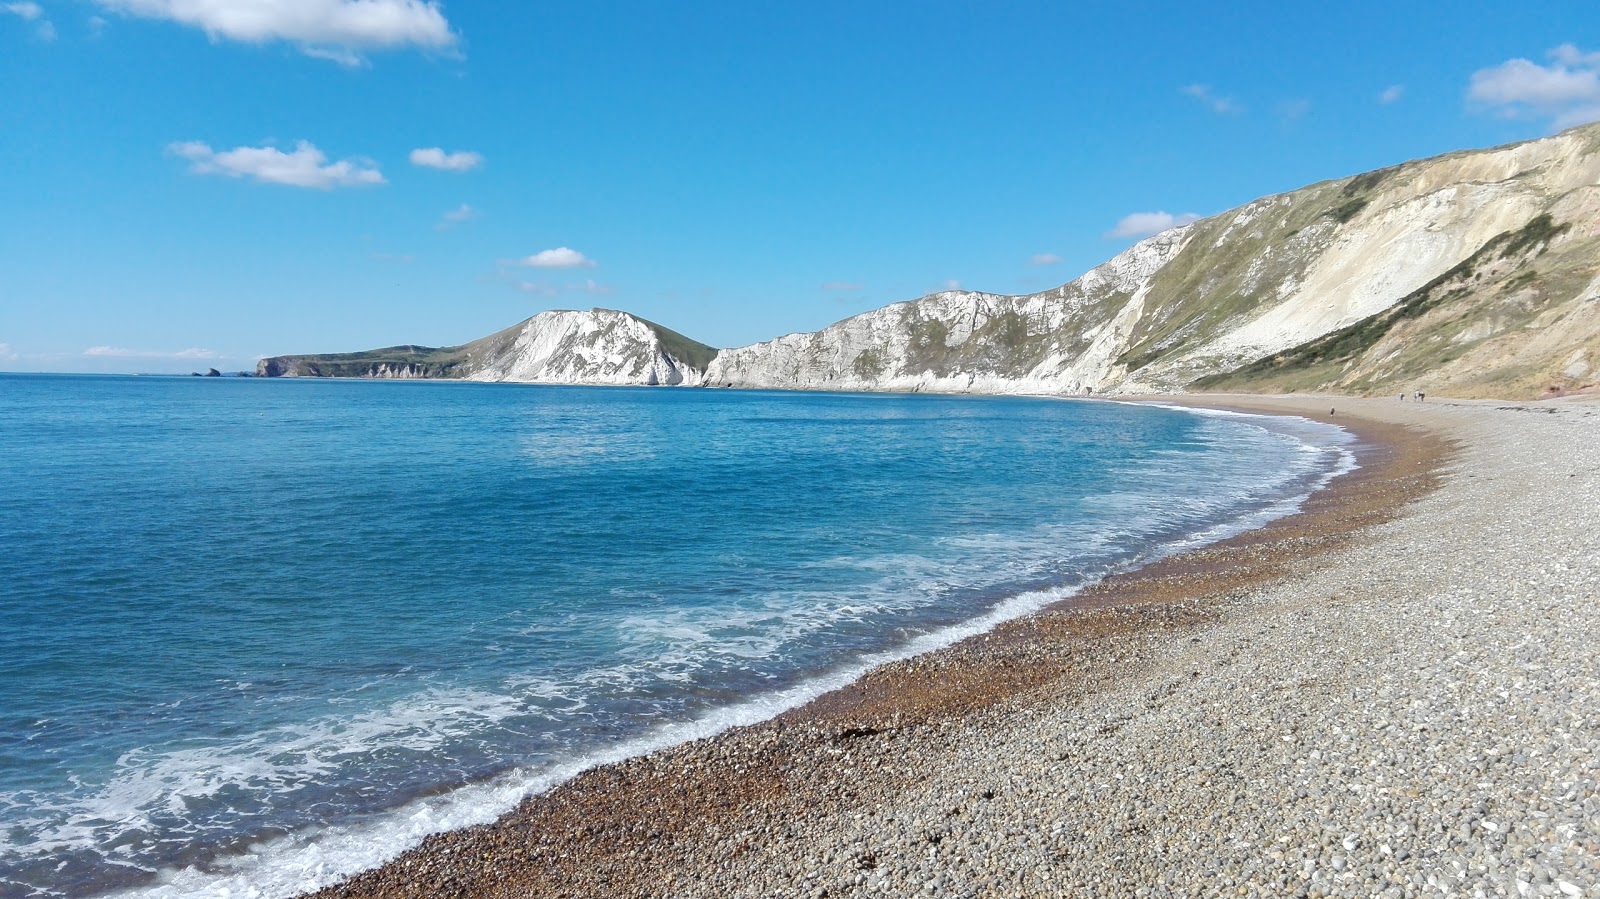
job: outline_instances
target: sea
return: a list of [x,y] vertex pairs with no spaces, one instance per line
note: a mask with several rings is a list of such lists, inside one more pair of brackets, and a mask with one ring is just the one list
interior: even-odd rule
[[850,681],[873,665],[937,648],[1072,595],[1095,580],[1268,522],[1354,463],[1355,438],[1340,428],[1304,420],[1067,399],[450,383],[0,374],[0,897],[287,897],[382,862],[434,832],[486,821],[588,767],[764,719]]

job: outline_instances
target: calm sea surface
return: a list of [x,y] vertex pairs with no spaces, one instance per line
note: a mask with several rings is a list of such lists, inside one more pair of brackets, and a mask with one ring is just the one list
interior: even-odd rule
[[938,645],[1059,597],[1102,575],[1278,516],[1349,458],[1344,433],[1322,425],[1099,403],[1025,399],[234,379],[0,375],[0,896],[285,895],[380,861],[432,831],[484,820],[585,765],[769,716],[880,661]]

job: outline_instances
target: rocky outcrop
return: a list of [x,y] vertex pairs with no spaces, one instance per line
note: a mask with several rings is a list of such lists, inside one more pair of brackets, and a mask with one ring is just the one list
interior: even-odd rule
[[[1600,291],[1600,124],[1531,142],[1428,159],[1275,195],[1148,239],[1071,283],[1026,297],[950,291],[858,315],[813,334],[796,334],[718,354],[707,377],[711,383],[737,386],[997,392],[1161,392],[1183,389],[1201,379],[1232,389],[1338,389],[1379,394],[1425,382],[1436,390],[1518,396],[1591,386],[1600,363],[1600,306],[1585,298]],[[1537,221],[1550,222],[1550,232],[1446,291],[1448,310],[1408,325],[1381,347],[1368,344],[1334,362],[1320,354],[1316,371],[1294,363],[1274,369],[1251,366],[1385,313],[1475,256],[1505,247]],[[1449,335],[1431,333],[1429,323],[1446,319]]]
[[452,348],[399,347],[359,354],[263,359],[258,374],[294,376],[443,377],[552,383],[698,385],[772,388],[1010,393],[1159,392],[1210,386],[1239,390],[1337,390],[1374,394],[1412,388],[1464,395],[1527,396],[1595,387],[1600,370],[1600,128],[1600,122],[1539,140],[1415,161],[1274,196],[1148,238],[1068,284],[1024,297],[951,290],[858,315],[825,328],[721,352],[620,311],[546,312],[483,340]]
[[715,350],[665,328],[623,312],[595,308],[589,311],[547,311],[488,337],[457,347],[400,346],[357,353],[269,357],[258,362],[257,375],[272,377],[333,377],[395,379],[434,378],[598,385],[675,385],[701,382]]
[[700,383],[716,350],[652,323],[623,312],[597,309],[588,312],[558,311],[540,313],[518,327],[489,339],[495,343],[481,348],[481,359],[476,358],[466,376],[471,380],[579,384],[671,386]]
[[793,334],[770,341],[719,353],[706,376],[709,384],[749,387],[1002,393],[1059,392],[1076,393],[1117,383],[1124,373],[1117,357],[1144,306],[1152,278],[1183,252],[1192,228],[1177,228],[1140,243],[1074,281],[1043,293],[1019,297],[964,291],[945,292],[861,314],[811,334]]

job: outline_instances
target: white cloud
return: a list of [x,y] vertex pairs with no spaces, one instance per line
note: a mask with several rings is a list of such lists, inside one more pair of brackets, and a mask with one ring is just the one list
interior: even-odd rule
[[138,17],[168,20],[202,29],[214,40],[225,39],[255,43],[282,40],[296,43],[308,54],[349,64],[360,61],[359,50],[411,46],[439,50],[454,50],[458,41],[436,0],[97,0],[100,6]]
[[1579,51],[1573,44],[1563,44],[1547,53],[1553,61],[1548,67],[1520,57],[1473,73],[1468,90],[1469,101],[1480,108],[1490,110],[1505,118],[1549,118],[1556,130],[1600,119],[1600,53]]
[[517,264],[531,267],[546,268],[572,268],[583,267],[590,268],[597,267],[597,263],[578,251],[565,247],[544,250],[519,260]]
[[1052,253],[1042,253],[1033,255],[1029,260],[1029,264],[1034,265],[1053,265],[1062,263],[1063,259],[1059,255]]
[[949,279],[944,282],[943,289],[948,290],[957,290],[961,289],[961,282],[956,279]]
[[415,165],[456,172],[469,171],[483,165],[483,156],[477,152],[461,151],[447,154],[441,147],[413,149],[409,155],[410,162]]
[[1190,84],[1180,88],[1182,93],[1192,97],[1216,113],[1221,114],[1229,114],[1241,112],[1242,108],[1233,97],[1218,96],[1210,85],[1202,84]]
[[21,2],[0,3],[0,11],[15,15],[27,22],[38,22],[36,29],[36,35],[39,39],[47,42],[54,41],[57,37],[56,27],[48,19],[43,19],[44,11],[40,5],[30,0],[21,0]]
[[833,291],[856,291],[864,289],[865,284],[857,282],[831,281],[822,284],[822,289]]
[[1192,213],[1176,215],[1163,211],[1134,213],[1123,217],[1106,236],[1119,239],[1147,237],[1178,226],[1190,223],[1199,219],[1199,215]]
[[182,142],[169,145],[168,151],[191,162],[190,171],[199,174],[219,174],[231,177],[250,177],[263,182],[326,190],[341,187],[377,185],[387,183],[376,166],[366,161],[345,160],[330,164],[324,153],[307,141],[299,141],[293,152],[286,153],[273,147],[241,147],[219,153],[203,142]]
[[446,230],[476,217],[479,212],[468,204],[462,203],[457,209],[449,211],[443,214],[440,220],[434,227],[438,230]]
[[1400,100],[1404,93],[1405,89],[1403,85],[1397,84],[1388,87],[1380,93],[1378,99],[1381,104],[1386,105],[1390,105]]
[[19,357],[13,350],[10,344],[6,343],[0,343],[0,361],[14,361]]
[[224,358],[220,354],[210,350],[198,348],[190,348],[174,352],[137,350],[104,345],[86,348],[81,355],[88,357],[149,359],[177,359],[212,360]]
[[612,293],[614,289],[611,285],[606,285],[600,284],[591,279],[586,279],[583,285],[574,288],[591,295],[604,295]]
[[1600,66],[1600,51],[1585,53],[1579,50],[1571,42],[1559,46],[1550,51],[1549,55],[1560,64],[1572,66]]

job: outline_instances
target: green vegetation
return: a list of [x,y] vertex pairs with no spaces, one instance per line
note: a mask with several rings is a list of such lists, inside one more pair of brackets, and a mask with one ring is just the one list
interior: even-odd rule
[[[1259,310],[1262,303],[1274,299],[1276,285],[1302,280],[1308,265],[1334,237],[1328,222],[1328,209],[1346,201],[1341,192],[1347,183],[1326,182],[1296,192],[1289,198],[1271,198],[1195,224],[1182,251],[1154,275],[1145,300],[1148,313],[1139,320],[1119,362],[1133,372],[1164,356],[1206,341]],[[1299,237],[1291,249],[1285,243],[1294,234]]]
[[[287,376],[361,378],[377,377],[384,371],[419,378],[459,378],[471,375],[468,362],[494,359],[509,351],[528,325],[526,321],[462,346],[438,348],[413,345],[405,345],[352,353],[273,357],[260,361],[258,373],[267,376]],[[719,351],[652,322],[637,319],[652,330],[664,351],[681,365],[704,371]],[[606,328],[591,336],[591,340],[599,341],[614,331],[619,322],[611,320]]]
[[936,319],[922,319],[912,306],[907,306],[903,314],[903,323],[909,335],[907,351],[907,367],[911,372],[931,371],[941,375],[946,372],[953,353],[947,345],[948,327],[943,321]]
[[856,357],[852,365],[853,371],[857,377],[866,380],[871,380],[881,376],[886,363],[877,347],[871,347],[864,351]]
[[1016,350],[1026,343],[1029,335],[1027,320],[1019,313],[1010,309],[990,318],[978,329],[975,336],[981,340],[995,344],[1008,350]]
[[663,350],[679,363],[703,372],[720,351],[710,346],[693,340],[677,332],[647,320],[638,319],[655,332]]
[[1363,210],[1369,203],[1364,197],[1350,200],[1328,211],[1326,215],[1340,224],[1347,223]]
[[1500,256],[1504,258],[1520,254],[1536,245],[1540,247],[1540,252],[1547,248],[1550,242],[1570,229],[1570,223],[1556,223],[1547,212],[1536,217],[1520,230],[1512,233]]
[[1346,183],[1342,191],[1343,196],[1352,197],[1358,194],[1369,193],[1392,175],[1399,171],[1402,166],[1391,166],[1386,168],[1376,170],[1352,177]]
[[1502,292],[1511,292],[1519,289],[1532,283],[1538,279],[1538,274],[1537,270],[1529,269],[1522,272],[1505,282],[1502,288]]
[[1325,216],[1342,225],[1350,221],[1369,205],[1370,197],[1366,196],[1399,170],[1399,165],[1354,176],[1346,182],[1339,194],[1346,200],[1326,211]]
[[[1541,214],[1517,231],[1504,232],[1491,239],[1475,253],[1387,309],[1321,337],[1231,371],[1202,378],[1189,385],[1192,389],[1212,389],[1267,377],[1279,378],[1288,375],[1303,375],[1314,369],[1326,368],[1329,376],[1321,384],[1336,379],[1345,365],[1368,351],[1400,323],[1418,318],[1448,302],[1470,294],[1472,279],[1486,266],[1498,260],[1545,252],[1551,240],[1569,230],[1566,223],[1556,224],[1549,214]],[[1452,345],[1433,354],[1433,362],[1444,363],[1461,354]],[[1537,277],[1530,269],[1509,280]]]
[[404,345],[354,353],[275,357],[264,360],[258,368],[263,375],[276,376],[292,373],[304,376],[354,378],[371,377],[384,368],[394,371],[404,371],[414,377],[437,378],[460,377],[463,373],[456,370],[468,359],[465,346],[438,348],[412,345]]

